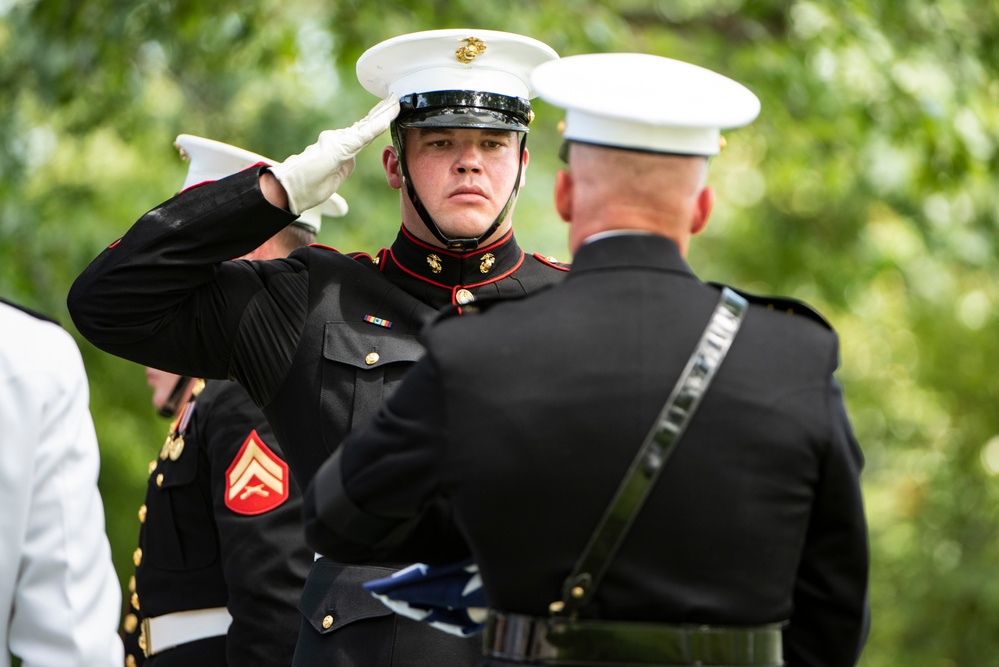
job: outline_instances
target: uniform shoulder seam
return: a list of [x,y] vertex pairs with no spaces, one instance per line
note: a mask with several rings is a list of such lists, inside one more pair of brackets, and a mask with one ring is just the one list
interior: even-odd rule
[[730,286],[711,282],[710,285],[720,289],[727,286],[752,304],[763,306],[768,310],[806,317],[820,324],[828,330],[834,330],[831,324],[816,310],[804,302],[793,298],[773,295],[762,295],[746,292]]
[[3,303],[36,319],[54,324],[61,327],[62,326],[60,322],[52,317],[33,310],[22,305],[0,297],[0,303]]
[[537,253],[533,253],[533,257],[539,262],[557,270],[568,272],[571,267],[571,263],[565,262],[561,262],[553,256],[548,255],[548,256]]

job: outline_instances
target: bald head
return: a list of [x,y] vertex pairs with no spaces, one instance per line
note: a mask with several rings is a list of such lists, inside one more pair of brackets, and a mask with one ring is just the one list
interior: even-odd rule
[[707,158],[669,155],[617,149],[573,142],[570,151],[568,172],[560,172],[556,186],[556,202],[560,215],[570,223],[570,247],[574,253],[585,239],[595,233],[612,230],[634,230],[660,234],[674,240],[685,254],[690,235],[703,229],[713,203],[713,193],[705,185],[707,170]]

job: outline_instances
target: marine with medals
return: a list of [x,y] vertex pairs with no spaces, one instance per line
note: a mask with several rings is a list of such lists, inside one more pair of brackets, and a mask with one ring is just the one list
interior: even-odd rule
[[[442,309],[486,298],[519,296],[561,281],[568,267],[522,250],[513,236],[512,214],[529,158],[525,140],[532,117],[530,70],[558,56],[541,42],[509,33],[461,29],[403,35],[370,48],[356,66],[362,86],[384,100],[352,128],[322,132],[317,143],[278,165],[257,167],[186,192],[149,211],[79,277],[69,295],[69,308],[81,333],[99,348],[140,363],[198,377],[236,379],[268,417],[297,482],[303,486],[351,429],[367,420],[424,352],[417,333]],[[466,664],[478,654],[478,642],[449,636],[391,613],[359,586],[395,570],[401,563],[389,561],[362,567],[345,565],[330,554],[314,564],[299,606],[304,617],[294,664],[426,665],[435,667]],[[389,186],[400,191],[401,229],[392,245],[371,256],[314,246],[272,262],[230,262],[332,194],[352,169],[354,156],[391,125],[393,144],[381,152]]]

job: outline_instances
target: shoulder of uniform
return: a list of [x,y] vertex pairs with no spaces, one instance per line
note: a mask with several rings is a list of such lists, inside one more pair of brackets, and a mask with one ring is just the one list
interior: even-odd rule
[[717,283],[708,283],[720,289],[727,287],[746,299],[749,303],[762,306],[772,311],[805,317],[817,322],[826,328],[832,330],[832,326],[823,316],[810,306],[803,302],[792,298],[779,296],[754,294],[740,290],[730,286]]
[[364,263],[377,263],[374,257],[369,254],[365,252],[357,251],[359,252],[351,252],[345,253],[348,257],[356,261]]
[[387,249],[382,248],[373,255],[365,252],[353,252],[345,253],[346,256],[358,262],[368,266],[380,268],[382,261]]
[[0,297],[0,302],[36,319],[61,326],[61,323],[57,320],[53,318],[6,299]]
[[571,263],[561,262],[554,257],[543,255],[539,253],[533,253],[534,258],[541,263],[557,270],[564,271],[569,271],[571,267]]
[[366,265],[378,265],[383,251],[380,251],[374,256],[362,251],[346,252],[341,251],[334,247],[323,244],[315,243],[305,246],[310,250],[318,251],[321,253],[329,253],[335,256],[347,258]]
[[308,245],[304,247],[313,250],[325,251],[332,252],[338,254],[345,254],[350,257],[351,253],[343,253],[336,248],[335,247],[320,243],[313,243]]

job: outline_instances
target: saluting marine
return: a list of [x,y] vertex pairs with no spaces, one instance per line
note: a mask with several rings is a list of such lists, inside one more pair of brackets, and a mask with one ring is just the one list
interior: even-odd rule
[[[292,659],[300,618],[297,606],[313,557],[303,540],[300,519],[302,494],[290,474],[281,449],[266,418],[239,384],[223,380],[203,380],[146,368],[158,414],[172,419],[165,442],[149,465],[149,479],[144,503],[139,509],[139,544],[133,555],[135,573],[129,583],[129,607],[123,622],[127,667],[144,664],[150,667],[244,665],[285,667]],[[192,135],[179,135],[175,145],[190,163],[183,191],[270,160],[233,146]],[[347,204],[337,196],[304,216],[245,256],[250,259],[281,257],[300,245],[313,241],[321,223],[321,213],[343,215]]]
[[[273,167],[257,167],[183,193],[150,211],[82,273],[69,294],[69,308],[80,331],[99,348],[143,364],[197,377],[236,379],[268,417],[296,481],[303,487],[351,429],[367,420],[424,352],[417,334],[443,308],[490,298],[522,295],[561,281],[569,267],[523,251],[514,238],[512,216],[529,160],[525,140],[532,118],[530,72],[537,64],[558,58],[554,51],[537,40],[502,32],[464,29],[405,34],[370,48],[357,62],[358,77],[365,89],[384,99],[363,119],[347,129],[324,131],[315,145]],[[478,642],[449,636],[392,613],[361,588],[362,582],[383,577],[400,566],[392,557],[363,568],[342,564],[332,552],[314,563],[299,606],[304,617],[294,664],[423,665],[465,665],[478,654]],[[393,144],[381,152],[388,185],[399,191],[402,225],[394,242],[373,256],[314,246],[268,262],[230,262],[333,193],[353,167],[354,156],[391,126]]]
[[867,635],[867,537],[860,482],[863,456],[851,428],[837,379],[838,339],[826,321],[808,307],[788,299],[755,297],[699,280],[685,260],[689,241],[708,221],[714,193],[706,184],[708,158],[719,153],[720,129],[746,125],[761,109],[755,94],[731,79],[690,64],[645,54],[593,54],[540,64],[531,77],[540,97],[566,110],[567,169],[557,174],[554,203],[568,226],[574,265],[564,283],[522,299],[476,305],[479,313],[444,318],[424,332],[425,355],[366,427],[355,430],[316,475],[306,493],[307,537],[318,551],[362,563],[392,554],[436,566],[474,556],[488,606],[481,667],[539,664],[572,666],[717,665],[843,667],[856,664]]

